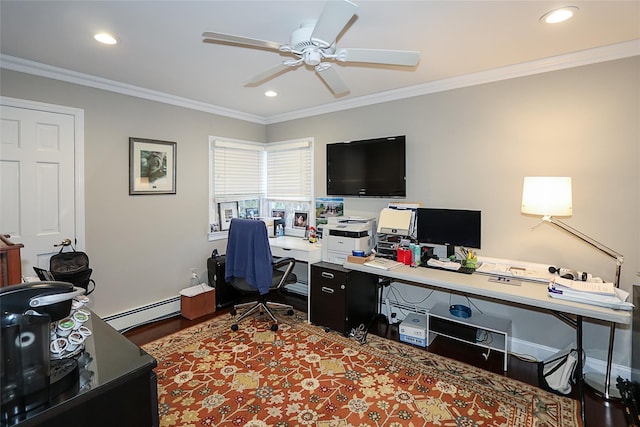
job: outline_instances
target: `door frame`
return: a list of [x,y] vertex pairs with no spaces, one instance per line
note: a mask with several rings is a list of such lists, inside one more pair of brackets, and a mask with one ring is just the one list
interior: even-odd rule
[[74,117],[74,191],[75,225],[75,237],[74,247],[79,250],[85,251],[85,225],[84,168],[84,110],[77,108],[22,99],[0,96],[0,105],[4,106],[70,115]]

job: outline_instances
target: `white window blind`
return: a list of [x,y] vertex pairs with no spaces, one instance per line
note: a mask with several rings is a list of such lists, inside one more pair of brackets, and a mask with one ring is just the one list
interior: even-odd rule
[[311,142],[307,140],[268,144],[266,150],[267,186],[266,191],[268,199],[307,201],[311,201],[312,189],[311,156]]
[[219,202],[255,197],[259,197],[264,194],[264,159],[263,155],[264,149],[263,145],[242,142],[215,140],[213,151],[214,163],[213,168],[214,198]]

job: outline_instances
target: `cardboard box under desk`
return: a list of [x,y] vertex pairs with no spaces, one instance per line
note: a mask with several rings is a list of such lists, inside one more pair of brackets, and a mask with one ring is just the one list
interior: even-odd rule
[[180,291],[181,313],[182,316],[190,320],[215,312],[216,303],[215,300],[215,289],[203,284],[184,289]]

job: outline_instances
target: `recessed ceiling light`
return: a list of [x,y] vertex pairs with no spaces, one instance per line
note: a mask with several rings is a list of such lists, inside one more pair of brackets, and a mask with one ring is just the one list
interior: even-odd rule
[[272,90],[269,90],[265,92],[265,96],[270,97],[276,97],[278,95],[277,92],[276,92]]
[[575,6],[569,6],[557,9],[556,9],[546,13],[540,19],[540,21],[545,23],[552,24],[563,22],[575,16],[579,12],[579,8]]
[[94,39],[101,43],[109,45],[114,45],[118,43],[117,39],[113,36],[111,34],[105,33],[98,33],[94,35]]

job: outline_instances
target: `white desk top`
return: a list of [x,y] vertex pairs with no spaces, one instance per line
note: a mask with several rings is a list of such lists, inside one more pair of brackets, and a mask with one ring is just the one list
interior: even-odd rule
[[320,251],[321,247],[320,243],[309,243],[309,241],[304,239],[300,237],[290,236],[282,236],[278,237],[269,238],[269,243],[271,247],[277,247],[285,249],[297,250],[306,251],[313,251],[317,250]]
[[517,303],[549,310],[617,323],[631,324],[631,311],[618,310],[552,298],[547,295],[547,284],[523,281],[518,285],[490,282],[489,276],[480,274],[465,274],[421,267],[414,268],[405,266],[392,270],[383,270],[358,264],[346,262],[343,267],[353,270],[365,272],[404,281],[486,297],[513,303]]

